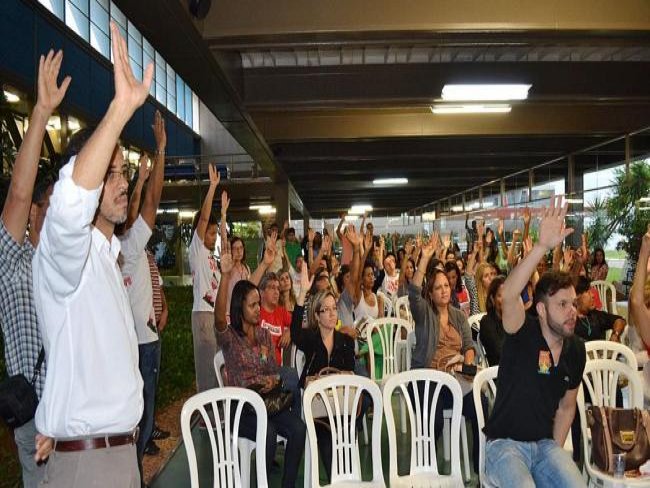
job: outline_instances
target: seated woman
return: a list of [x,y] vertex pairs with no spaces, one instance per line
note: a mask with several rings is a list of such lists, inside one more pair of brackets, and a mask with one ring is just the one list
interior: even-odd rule
[[[412,355],[412,368],[431,368],[449,372],[458,371],[463,365],[473,365],[475,355],[470,326],[464,313],[450,305],[452,291],[447,276],[436,268],[428,279],[424,293],[421,287],[428,264],[435,251],[435,243],[431,240],[423,247],[421,259],[412,282],[409,286],[409,301],[415,325],[416,345]],[[478,473],[479,444],[477,423],[471,387],[468,393],[464,395],[462,413],[466,418],[471,420],[473,429],[473,454],[474,468]],[[443,388],[436,407],[435,430],[436,438],[441,434],[443,423],[443,410],[452,407],[452,397],[448,388]],[[457,363],[451,364],[458,356],[462,357],[462,364]],[[419,396],[423,400],[423,389]],[[429,391],[433,395],[433,388]]]
[[[336,301],[332,292],[328,290],[319,291],[312,297],[307,328],[301,328],[303,309],[306,292],[310,287],[310,282],[307,271],[303,268],[301,275],[301,291],[297,299],[297,303],[292,316],[291,335],[292,342],[304,353],[306,365],[302,372],[299,383],[304,388],[307,376],[316,376],[323,368],[333,367],[343,371],[354,372],[355,362],[355,350],[354,341],[351,337],[336,330],[338,319]],[[331,435],[329,425],[319,421],[316,425],[319,454],[323,460],[329,477],[331,473],[332,451]]]
[[455,261],[449,261],[445,263],[445,273],[448,279],[452,291],[451,296],[451,303],[454,307],[459,309],[464,312],[467,317],[469,317],[470,311],[470,299],[469,294],[463,282],[460,270]]
[[495,366],[499,364],[505,333],[502,322],[502,291],[505,280],[505,276],[497,276],[491,283],[488,291],[486,307],[488,313],[481,319],[480,326],[480,339],[485,351],[486,356],[489,366]]
[[[230,326],[226,320],[226,307],[229,284],[233,268],[233,260],[230,247],[226,242],[222,249],[221,262],[222,279],[219,285],[215,309],[215,326],[217,330],[217,338],[224,354],[228,385],[247,388],[253,385],[264,385],[260,391],[262,395],[273,390],[280,382],[280,369],[276,361],[270,334],[267,330],[258,326],[260,315],[260,293],[254,284],[246,280],[239,281],[233,290],[230,309]],[[305,425],[297,413],[288,408],[268,418],[267,437],[266,441],[267,469],[271,468],[275,455],[278,433],[287,439],[284,460],[282,487],[293,488],[296,482],[298,471],[304,448],[306,430]],[[257,420],[254,413],[243,411],[241,418],[239,431],[242,436],[255,441]],[[273,260],[275,250],[269,248],[265,249],[265,259]]]

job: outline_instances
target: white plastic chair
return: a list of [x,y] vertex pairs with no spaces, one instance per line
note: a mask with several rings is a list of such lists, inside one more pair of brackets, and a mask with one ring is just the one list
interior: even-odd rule
[[407,320],[414,327],[414,320],[411,313],[409,300],[408,296],[403,296],[398,298],[395,302],[395,317]]
[[[408,346],[407,338],[409,333],[413,330],[411,325],[407,320],[396,318],[382,318],[371,321],[366,330],[366,339],[368,344],[369,356],[369,370],[370,378],[377,383],[383,390],[383,385],[389,377],[400,372],[401,369],[405,364],[408,369],[411,363],[411,350]],[[383,351],[382,374],[381,380],[375,376],[375,359],[374,348],[372,338],[372,334],[378,334]],[[405,399],[401,396],[400,403],[402,433],[407,433],[406,422]],[[406,337],[402,340],[402,333]],[[405,360],[402,359],[405,354]]]
[[585,343],[585,347],[587,355],[587,360],[602,359],[610,359],[616,361],[624,360],[634,371],[638,371],[638,364],[635,353],[626,345],[610,341],[598,340],[594,341],[588,341]]
[[[597,290],[601,300],[601,306],[600,310],[614,314],[617,314],[616,297],[616,290],[613,284],[606,281],[600,280],[596,280],[591,282],[591,286],[595,287]],[[608,292],[610,298],[607,297]]]
[[[316,397],[320,397],[325,405],[328,415],[327,420],[331,428],[332,444],[331,484],[326,486],[333,487],[341,486],[350,487],[385,487],[381,459],[381,433],[383,410],[382,396],[378,386],[371,380],[362,376],[341,374],[326,376],[310,383],[305,390],[303,397],[303,408],[307,432],[305,456],[305,485],[313,488],[320,487],[318,466],[319,462],[316,432],[312,408],[312,403]],[[362,482],[358,442],[356,427],[356,413],[364,391],[368,393],[372,400],[374,413],[372,421],[372,481]]]
[[627,378],[630,389],[630,408],[643,408],[643,385],[636,371],[626,364],[609,359],[594,359],[586,362],[582,383],[578,393],[577,406],[580,417],[580,421],[584,450],[584,465],[592,485],[611,487],[648,486],[647,479],[636,480],[630,479],[618,479],[600,470],[596,465],[591,463],[591,437],[587,422],[584,388],[588,391],[591,398],[591,404],[595,406],[603,406],[616,407],[616,395],[619,377]]
[[[208,390],[193,396],[185,402],[181,414],[181,427],[188,460],[192,488],[199,488],[199,480],[197,460],[191,428],[191,416],[198,411],[206,425],[212,451],[213,467],[213,486],[223,488],[246,487],[250,485],[250,445],[259,445],[256,460],[257,486],[263,488],[267,487],[265,442],[267,433],[267,415],[264,403],[258,394],[250,390],[239,388],[224,387]],[[239,425],[244,404],[253,406],[257,419],[256,443],[239,436]],[[214,425],[205,407],[211,405],[214,418]],[[242,456],[240,469],[240,450]],[[219,407],[221,405],[222,419]]]
[[224,383],[223,378],[222,369],[225,368],[225,360],[222,349],[215,354],[213,361],[215,372],[219,387],[224,387]]
[[485,387],[488,398],[493,401],[496,397],[496,384],[495,380],[498,375],[498,366],[493,366],[478,372],[474,379],[473,386],[473,396],[477,419],[477,423],[479,432],[479,478],[481,485],[486,488],[492,488],[485,475],[485,458],[486,438],[483,429],[485,425],[485,419],[482,406],[481,395]]
[[470,326],[474,331],[479,332],[480,330],[480,325],[481,319],[487,314],[485,313],[480,313],[472,315],[468,318],[468,322]]
[[380,290],[379,289],[376,293],[377,298],[381,297],[384,307],[384,317],[393,317],[394,306],[393,301],[387,294]]
[[[461,425],[462,393],[461,388],[457,380],[449,374],[431,369],[416,369],[391,376],[385,383],[383,394],[389,447],[389,482],[391,487],[452,487],[463,486],[460,461],[459,438]],[[451,474],[442,476],[438,471],[435,432],[435,410],[442,387],[449,387],[453,400],[451,427],[453,441],[451,448]],[[409,385],[413,396],[407,402],[411,433],[411,458],[409,474],[400,476],[398,472],[397,457],[398,445],[391,398],[396,389],[404,396],[409,398]],[[423,398],[420,398],[419,382],[425,382]]]

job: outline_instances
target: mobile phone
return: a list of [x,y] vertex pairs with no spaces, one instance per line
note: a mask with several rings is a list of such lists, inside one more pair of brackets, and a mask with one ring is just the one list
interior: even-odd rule
[[477,372],[477,367],[474,365],[462,364],[461,374],[468,376],[475,376]]

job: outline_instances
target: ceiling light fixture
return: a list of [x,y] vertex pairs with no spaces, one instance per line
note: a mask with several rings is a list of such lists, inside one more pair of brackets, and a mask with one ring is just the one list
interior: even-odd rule
[[573,204],[581,204],[583,203],[583,199],[579,198],[566,198],[565,201],[566,203]]
[[429,211],[431,212],[426,212],[422,214],[422,221],[432,222],[436,220],[436,212],[434,211]]
[[490,105],[475,104],[461,105],[445,105],[439,104],[431,106],[431,111],[435,114],[476,114],[499,113],[509,113],[511,110],[511,106],[502,104]]
[[356,204],[351,207],[349,212],[348,213],[352,215],[360,215],[367,212],[371,212],[373,209],[372,205],[366,204]]
[[249,206],[249,210],[260,210],[265,209],[272,208],[272,205],[268,204],[254,204]]
[[373,182],[374,185],[382,186],[395,185],[403,185],[408,184],[408,179],[403,177],[397,177],[395,178],[384,178],[374,179]]
[[268,206],[270,207],[262,208],[258,209],[259,214],[262,215],[272,215],[276,213],[276,208],[272,207]]
[[179,217],[182,219],[189,219],[194,217],[195,213],[195,211],[191,210],[180,210],[179,213]]
[[8,103],[16,103],[20,101],[20,97],[16,94],[6,90],[4,90],[4,95]]
[[446,101],[495,101],[524,100],[528,98],[528,92],[532,85],[528,84],[445,84],[442,90],[442,99]]

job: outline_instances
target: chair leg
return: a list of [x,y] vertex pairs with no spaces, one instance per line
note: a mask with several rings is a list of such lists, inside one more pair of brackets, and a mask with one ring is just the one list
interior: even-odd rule
[[307,487],[311,485],[311,458],[309,438],[307,434],[305,442],[304,469],[304,487]]
[[466,420],[463,415],[461,418],[461,440],[462,446],[463,462],[465,474],[464,479],[467,482],[469,482],[471,478],[471,473],[469,460],[468,445],[466,424]]
[[404,396],[400,394],[399,397],[400,405],[401,427],[401,432],[404,434],[408,433],[407,432],[407,422],[406,411],[407,409],[405,401]]
[[247,448],[240,448],[240,456],[241,476],[242,488],[250,488],[250,473],[251,457],[252,451]]
[[450,418],[444,418],[443,429],[443,448],[444,460],[449,463],[450,459]]
[[364,414],[362,423],[363,425],[363,429],[364,445],[368,445],[369,443],[368,431],[367,420],[367,414]]

